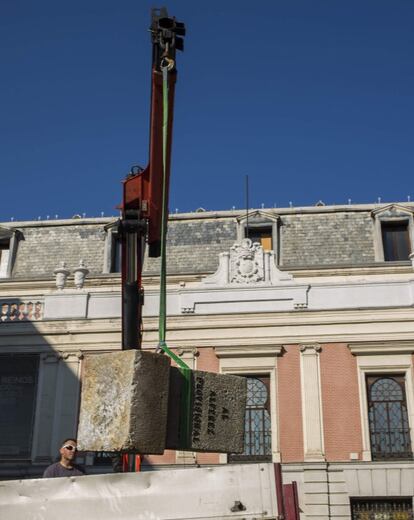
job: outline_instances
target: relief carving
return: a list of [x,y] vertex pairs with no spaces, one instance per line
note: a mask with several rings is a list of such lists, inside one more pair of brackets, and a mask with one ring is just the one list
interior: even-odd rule
[[256,242],[254,244],[250,239],[245,238],[231,247],[229,252],[224,252],[219,255],[219,266],[216,272],[203,280],[203,285],[216,285],[220,286],[231,285],[276,285],[280,282],[285,281],[292,281],[293,277],[288,273],[280,271],[277,267],[275,261],[275,255],[273,251],[264,251],[262,245]]

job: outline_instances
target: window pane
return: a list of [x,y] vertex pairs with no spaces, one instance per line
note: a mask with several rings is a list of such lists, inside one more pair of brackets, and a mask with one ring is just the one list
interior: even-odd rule
[[122,257],[122,243],[120,237],[116,236],[113,237],[112,250],[112,259],[111,272],[120,273],[118,272],[121,272],[122,265],[121,267]]
[[411,251],[408,228],[408,222],[382,222],[382,237],[385,261],[399,261],[408,260]]
[[31,450],[32,426],[34,414],[35,401],[38,366],[38,356],[22,355],[0,355],[0,457],[9,459],[24,458],[29,458]]
[[257,242],[257,243],[261,244],[264,250],[273,250],[272,241],[272,227],[249,227],[245,232],[246,238],[251,239],[253,243]]
[[245,422],[245,446],[243,454],[231,454],[228,458],[232,461],[271,461],[271,427],[269,389],[269,377],[247,377],[247,400]]
[[405,395],[405,385],[404,376],[370,376],[367,378],[368,398],[368,413],[372,455],[374,460],[398,458],[401,459],[411,457],[411,443],[406,400]]

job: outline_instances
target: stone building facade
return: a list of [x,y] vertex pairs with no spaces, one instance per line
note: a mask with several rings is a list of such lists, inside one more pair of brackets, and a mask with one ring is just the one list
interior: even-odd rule
[[[409,516],[414,492],[413,432],[414,410],[413,356],[414,352],[414,271],[412,254],[414,241],[414,203],[397,203],[385,205],[324,206],[242,211],[202,212],[171,215],[168,234],[168,345],[193,368],[248,376],[249,399],[245,454],[241,456],[168,451],[162,456],[145,457],[144,467],[265,461],[282,462],[284,482],[298,481],[301,519],[355,519],[358,511],[391,510]],[[76,433],[83,357],[121,349],[119,247],[114,218],[0,223],[0,478],[26,478],[40,475],[45,466],[53,460],[62,439]],[[158,259],[145,259],[144,348],[155,349],[158,337]],[[112,471],[104,454],[83,454],[89,472]]]

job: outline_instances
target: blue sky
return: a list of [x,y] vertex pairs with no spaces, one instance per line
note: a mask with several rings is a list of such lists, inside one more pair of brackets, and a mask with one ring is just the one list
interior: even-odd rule
[[[410,0],[283,0],[189,2],[176,0],[166,4],[170,13],[187,24],[186,51],[178,56],[179,77],[176,92],[170,210],[193,211],[199,207],[210,209],[244,208],[244,178],[249,174],[251,206],[313,205],[321,199],[328,204],[375,202],[379,196],[384,201],[414,199],[413,178],[414,164],[414,2]],[[134,0],[38,0],[0,0],[0,150],[1,192],[0,220],[69,217],[78,212],[87,216],[114,215],[121,196],[121,180],[133,164],[147,164],[151,44],[148,32],[151,2]]]

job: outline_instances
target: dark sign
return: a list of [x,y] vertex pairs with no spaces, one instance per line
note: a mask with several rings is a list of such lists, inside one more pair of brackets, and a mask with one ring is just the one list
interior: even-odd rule
[[30,458],[31,443],[37,384],[38,362],[38,356],[34,355],[0,355],[0,457],[3,459]]

